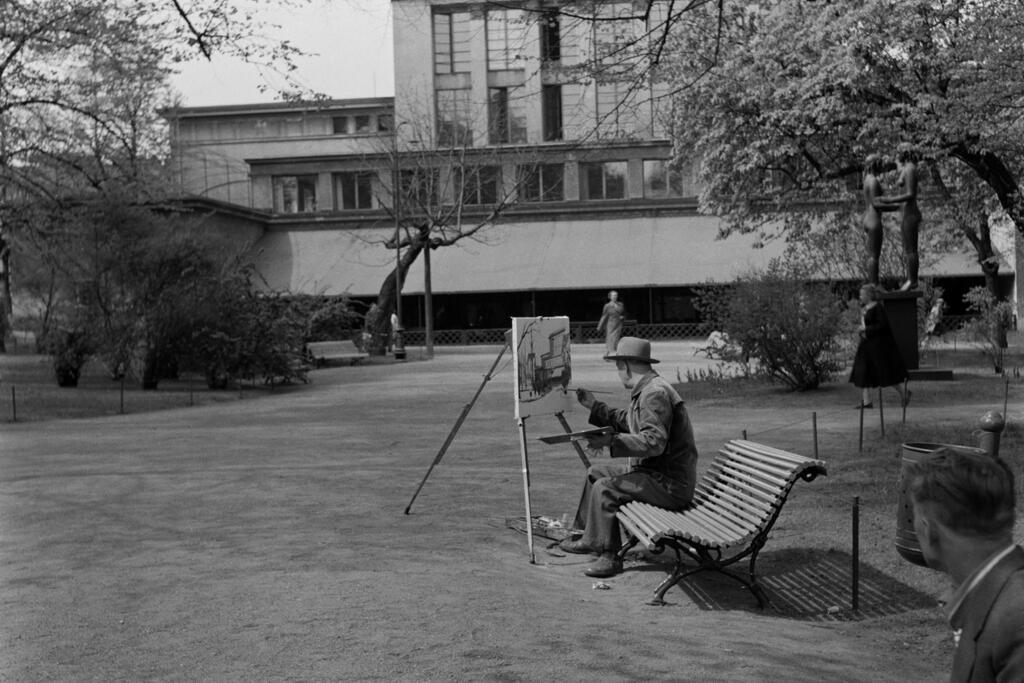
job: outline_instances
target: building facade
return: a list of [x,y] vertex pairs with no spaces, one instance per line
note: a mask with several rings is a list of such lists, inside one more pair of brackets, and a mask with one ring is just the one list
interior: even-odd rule
[[[473,235],[431,252],[430,281],[436,330],[507,328],[509,315],[568,315],[574,320],[597,320],[608,289],[617,289],[631,319],[650,324],[691,324],[700,318],[692,303],[696,287],[726,282],[777,255],[779,247],[740,234],[719,240],[719,219],[697,213],[695,161],[668,164],[674,153],[666,129],[669,100],[654,78],[594,69],[604,55],[617,56],[659,25],[662,2],[644,19],[635,19],[632,3],[597,3],[602,21],[571,19],[536,2],[521,5],[437,0],[393,0],[396,97],[170,110],[175,168],[183,192],[221,216],[230,214],[234,228],[250,242],[263,277],[272,290],[350,296],[365,303],[373,300],[395,265],[394,236],[412,226],[431,223],[432,234],[448,237],[461,231]],[[420,258],[403,278],[403,324],[412,330],[424,327],[426,274]],[[981,277],[969,258],[950,255],[935,274],[972,283]]]

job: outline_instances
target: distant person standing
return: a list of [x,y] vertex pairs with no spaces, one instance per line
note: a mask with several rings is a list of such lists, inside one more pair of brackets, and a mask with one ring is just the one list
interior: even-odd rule
[[602,314],[597,326],[597,332],[605,332],[606,356],[614,354],[623,332],[624,306],[618,299],[618,292],[613,290],[608,293],[608,302],[603,306]]
[[879,296],[880,290],[878,286],[870,283],[862,286],[860,290],[861,315],[860,334],[861,338],[857,348],[849,381],[862,390],[861,403],[856,407],[873,408],[868,388],[893,386],[900,396],[902,406],[909,403],[910,391],[904,391],[900,385],[908,379],[908,374]]

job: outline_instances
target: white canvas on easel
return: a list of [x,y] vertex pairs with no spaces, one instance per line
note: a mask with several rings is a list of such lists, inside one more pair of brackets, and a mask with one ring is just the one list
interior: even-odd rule
[[572,374],[570,346],[571,333],[568,316],[551,317],[512,318],[513,379],[515,414],[519,434],[522,464],[527,537],[531,564],[534,558],[529,472],[525,427],[526,418],[538,415],[560,415],[571,410],[575,402],[568,389]]

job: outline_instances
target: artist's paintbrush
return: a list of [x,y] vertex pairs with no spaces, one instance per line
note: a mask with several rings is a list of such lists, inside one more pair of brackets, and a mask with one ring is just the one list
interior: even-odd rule
[[570,391],[581,391],[579,390],[587,391],[593,394],[606,394],[608,395],[620,393],[618,392],[586,389],[579,387],[567,387],[565,390],[567,394]]

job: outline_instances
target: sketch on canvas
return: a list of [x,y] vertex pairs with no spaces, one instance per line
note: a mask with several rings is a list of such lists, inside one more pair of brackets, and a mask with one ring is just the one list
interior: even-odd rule
[[556,317],[513,318],[512,332],[514,359],[514,377],[516,408],[516,418],[521,419],[532,415],[566,413],[571,411],[575,402],[568,388],[571,378],[570,337],[569,317]]

